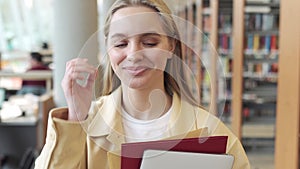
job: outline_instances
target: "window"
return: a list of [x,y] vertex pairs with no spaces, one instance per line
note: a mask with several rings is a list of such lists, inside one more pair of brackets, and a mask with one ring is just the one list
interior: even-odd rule
[[9,51],[14,50],[29,51],[38,50],[42,47],[43,43],[51,43],[51,32],[53,23],[52,14],[52,0],[0,0],[0,51]]

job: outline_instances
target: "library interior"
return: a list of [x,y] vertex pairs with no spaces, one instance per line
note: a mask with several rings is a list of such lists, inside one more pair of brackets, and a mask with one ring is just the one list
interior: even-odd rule
[[[171,10],[174,16],[183,20],[187,23],[177,26],[186,43],[183,47],[183,60],[194,74],[194,80],[199,88],[200,104],[220,119],[237,137],[241,142],[245,150],[251,165],[251,169],[300,169],[300,12],[300,1],[292,0],[164,0]],[[63,1],[55,0],[0,0],[0,169],[29,168],[34,166],[34,162],[45,144],[46,139],[48,116],[51,109],[66,106],[66,102],[61,83],[65,70],[66,62],[73,58],[85,56],[94,66],[98,66],[105,55],[105,45],[105,37],[101,34],[95,34],[98,30],[103,29],[107,12],[115,0],[99,0],[81,1],[67,0]],[[96,47],[84,48],[89,42],[95,42]]]

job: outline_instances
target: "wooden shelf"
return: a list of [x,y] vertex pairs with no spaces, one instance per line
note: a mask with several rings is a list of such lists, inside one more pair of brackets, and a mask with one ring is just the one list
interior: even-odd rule
[[25,126],[23,127],[28,126],[36,126],[38,122],[38,117],[34,116],[23,116],[21,117],[13,118],[11,119],[3,120],[0,122],[0,126]]
[[252,124],[247,124],[243,125],[242,132],[243,130],[243,135],[242,133],[243,138],[275,138],[275,124],[264,124],[254,123]]
[[51,79],[52,77],[52,71],[33,71],[20,73],[16,72],[10,72],[0,71],[0,76],[3,77],[19,77],[23,79],[32,80]]
[[246,30],[245,34],[248,35],[257,35],[262,36],[273,35],[277,35],[278,37],[279,33],[279,30],[260,30],[262,31],[258,30]]

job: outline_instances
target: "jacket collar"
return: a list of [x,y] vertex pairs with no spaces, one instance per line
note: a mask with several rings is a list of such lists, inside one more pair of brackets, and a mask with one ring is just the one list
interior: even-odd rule
[[[120,87],[111,94],[103,97],[98,101],[91,106],[94,110],[90,111],[96,112],[90,121],[87,130],[88,135],[94,138],[97,142],[97,138],[103,136],[107,136],[106,139],[119,148],[121,147],[121,144],[125,142],[125,140],[122,122],[121,107],[122,89]],[[196,129],[196,124],[195,107],[183,100],[174,92],[172,99],[172,112],[169,125],[169,135],[174,136],[179,134],[183,134]]]
[[123,135],[122,121],[121,114],[121,105],[122,91],[120,86],[118,89],[111,94],[110,95],[101,97],[97,102],[92,103],[92,106],[91,106],[93,110],[89,110],[93,113],[94,113],[91,117],[88,129],[88,135],[94,137],[98,137],[112,134],[112,133],[120,135]]
[[169,125],[169,135],[172,136],[178,135],[185,134],[192,130],[195,130],[197,125],[196,124],[195,107],[193,106],[183,99],[181,99],[175,92],[173,95],[172,105],[173,103],[173,108]]

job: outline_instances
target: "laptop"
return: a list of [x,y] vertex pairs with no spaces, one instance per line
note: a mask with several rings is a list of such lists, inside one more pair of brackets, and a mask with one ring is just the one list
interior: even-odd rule
[[186,169],[184,168],[191,169],[232,169],[234,161],[234,157],[232,155],[224,154],[211,154],[201,153],[185,152],[175,151],[155,150],[145,150],[143,156],[141,167],[140,169]]

